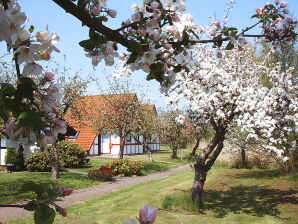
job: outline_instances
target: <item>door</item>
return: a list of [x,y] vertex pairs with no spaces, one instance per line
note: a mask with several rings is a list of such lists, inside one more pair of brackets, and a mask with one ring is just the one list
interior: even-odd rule
[[110,147],[109,142],[110,136],[108,135],[101,135],[101,148],[100,146],[101,150],[101,153],[104,154],[110,154]]

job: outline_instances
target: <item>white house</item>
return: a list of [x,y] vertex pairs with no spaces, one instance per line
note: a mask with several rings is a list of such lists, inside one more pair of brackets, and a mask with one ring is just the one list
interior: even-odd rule
[[[87,151],[89,155],[99,155],[103,154],[110,155],[118,155],[120,148],[120,137],[116,135],[112,135],[96,133],[94,132],[94,128],[92,128],[89,121],[84,118],[77,120],[73,119],[70,115],[70,113],[66,113],[65,119],[71,127],[77,131],[74,136],[67,136],[66,139],[67,141],[74,142],[80,145],[83,149]],[[92,107],[87,105],[95,104],[98,105],[105,103],[107,97],[118,97],[121,95],[114,94],[109,95],[100,95],[86,96],[81,99],[80,106],[82,110],[87,108],[86,113],[99,113],[98,109],[93,111]],[[141,145],[143,139],[142,136],[138,136],[139,141],[129,136],[125,141],[124,150],[125,155],[139,154],[143,154],[144,150],[142,144]],[[148,145],[152,150],[160,150],[160,144],[158,139],[152,139]],[[155,105],[145,105],[147,109],[155,110]],[[136,94],[128,94],[132,97],[136,97]]]

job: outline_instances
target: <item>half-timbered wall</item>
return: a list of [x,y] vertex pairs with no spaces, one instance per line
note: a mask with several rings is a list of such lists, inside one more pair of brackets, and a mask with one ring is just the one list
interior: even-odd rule
[[5,161],[5,157],[7,152],[6,145],[6,140],[8,139],[4,138],[1,138],[0,141],[0,165],[6,165]]
[[[120,150],[120,137],[116,135],[97,135],[95,138],[93,143],[89,151],[89,155],[96,155],[105,154],[118,155]],[[124,152],[125,155],[138,154],[143,154],[144,152],[142,144],[140,144],[133,138],[129,136],[125,141]],[[160,149],[158,140],[154,140],[152,139],[149,144],[150,148],[155,151]],[[139,140],[141,143],[143,140],[142,136],[138,136]]]

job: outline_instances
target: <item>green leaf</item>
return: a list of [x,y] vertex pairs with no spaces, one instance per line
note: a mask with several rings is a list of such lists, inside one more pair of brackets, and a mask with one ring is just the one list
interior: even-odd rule
[[16,94],[15,92],[16,98],[17,98],[21,99],[26,98],[30,100],[33,100],[33,93],[35,84],[33,80],[31,78],[27,77],[24,77],[19,80],[19,83],[17,87]]
[[38,209],[37,204],[35,200],[31,200],[33,201],[28,202],[26,206],[23,208],[28,211],[33,211],[37,209],[37,207]]
[[140,43],[139,43],[135,41],[129,41],[128,47],[127,50],[131,52],[140,52],[142,50],[141,47]]
[[35,26],[31,25],[28,30],[30,33],[33,33],[34,29],[34,27]]
[[2,83],[1,86],[1,97],[6,96],[10,96],[14,94],[15,94],[16,90],[13,85],[12,85],[8,83]]
[[91,51],[92,50],[94,49],[97,43],[96,41],[92,39],[87,39],[89,40],[84,40],[79,42],[79,45],[84,48]]
[[147,75],[146,79],[147,81],[154,80],[156,78],[154,73],[152,72],[151,72]]
[[42,184],[38,184],[31,182],[27,182],[29,183],[24,183],[22,186],[22,191],[29,192],[27,191],[32,191],[36,193],[39,197],[40,194],[41,196],[44,191],[44,186]]
[[36,128],[40,128],[42,125],[42,121],[39,115],[36,113],[32,111],[25,111],[21,113],[18,118],[17,123],[16,122],[17,127],[21,127]]
[[252,16],[251,19],[254,18],[259,18],[259,16],[260,15],[256,14]]
[[131,52],[131,56],[130,54],[128,61],[127,59],[127,64],[130,64],[135,62],[138,56],[138,54],[134,52],[132,54]]
[[227,45],[225,49],[228,50],[230,50],[234,48],[234,44],[230,41]]
[[49,206],[45,204],[41,204],[35,211],[34,214],[34,219],[35,223],[42,224],[50,224],[54,223],[54,221],[56,213],[54,209],[49,207]]

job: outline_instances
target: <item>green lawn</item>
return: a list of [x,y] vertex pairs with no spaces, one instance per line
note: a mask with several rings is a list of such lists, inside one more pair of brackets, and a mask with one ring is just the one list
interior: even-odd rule
[[[171,156],[171,150],[166,146],[162,145],[161,147],[161,151],[154,152],[153,155],[153,159],[154,163],[149,163],[148,160],[148,154],[126,156],[131,160],[143,161],[145,163],[145,167],[143,171],[144,176],[145,175],[149,175],[148,174],[165,170],[189,163],[190,162],[186,159],[186,155],[190,152],[190,149],[182,149],[183,151],[183,157],[181,161],[181,150],[179,150],[179,159],[172,159]],[[100,167],[101,166],[106,165],[112,162],[115,158],[105,157],[90,157],[90,159],[89,164],[82,168],[71,169],[74,170],[87,172],[91,169],[99,169]]]
[[[115,224],[134,218],[138,215],[139,208],[144,204],[148,204],[159,210],[156,224],[197,224],[204,223],[249,224],[254,223],[291,224],[298,223],[297,210],[298,212],[298,206],[297,202],[298,198],[298,182],[290,181],[288,179],[294,180],[293,176],[289,175],[285,177],[278,172],[274,172],[266,170],[255,170],[233,169],[221,166],[216,166],[210,171],[205,187],[205,209],[202,213],[198,213],[196,204],[192,203],[190,199],[190,190],[193,180],[193,171],[191,170],[176,173],[168,177],[141,184],[89,200],[83,203],[67,207],[68,217],[57,216],[55,223],[82,223]],[[10,223],[33,223],[32,218],[16,220]]]
[[11,173],[0,173],[0,204],[16,202],[20,201],[34,197],[34,193],[28,192],[22,192],[21,188],[24,182],[48,183],[52,183],[56,185],[61,185],[64,187],[70,187],[74,189],[89,187],[95,185],[102,184],[102,182],[94,181],[88,179],[87,175],[77,174],[62,172],[60,174],[61,178],[59,180],[55,180],[50,178],[50,173],[46,172],[15,172]]
[[[32,193],[25,193],[21,192],[21,187],[24,182],[28,181],[33,181],[37,183],[43,183],[47,182],[58,183],[64,187],[71,187],[74,189],[84,188],[100,184],[103,182],[93,181],[88,179],[87,175],[81,174],[75,174],[71,173],[61,172],[61,178],[57,181],[50,179],[50,173],[46,172],[14,172],[12,173],[0,173],[0,204],[12,203],[28,199],[35,195]],[[128,156],[132,160],[139,160],[145,162],[143,172],[142,170],[143,175],[147,175],[156,172],[162,171],[176,167],[187,162],[187,160],[173,160],[170,158],[171,152],[164,147],[162,152],[158,152],[153,154],[154,162],[152,163],[147,162],[148,158],[148,155],[144,155]],[[91,157],[88,165],[83,168],[73,169],[71,170],[83,171],[87,172],[91,169],[99,169],[101,165],[106,165],[112,162],[113,158],[103,157]]]

